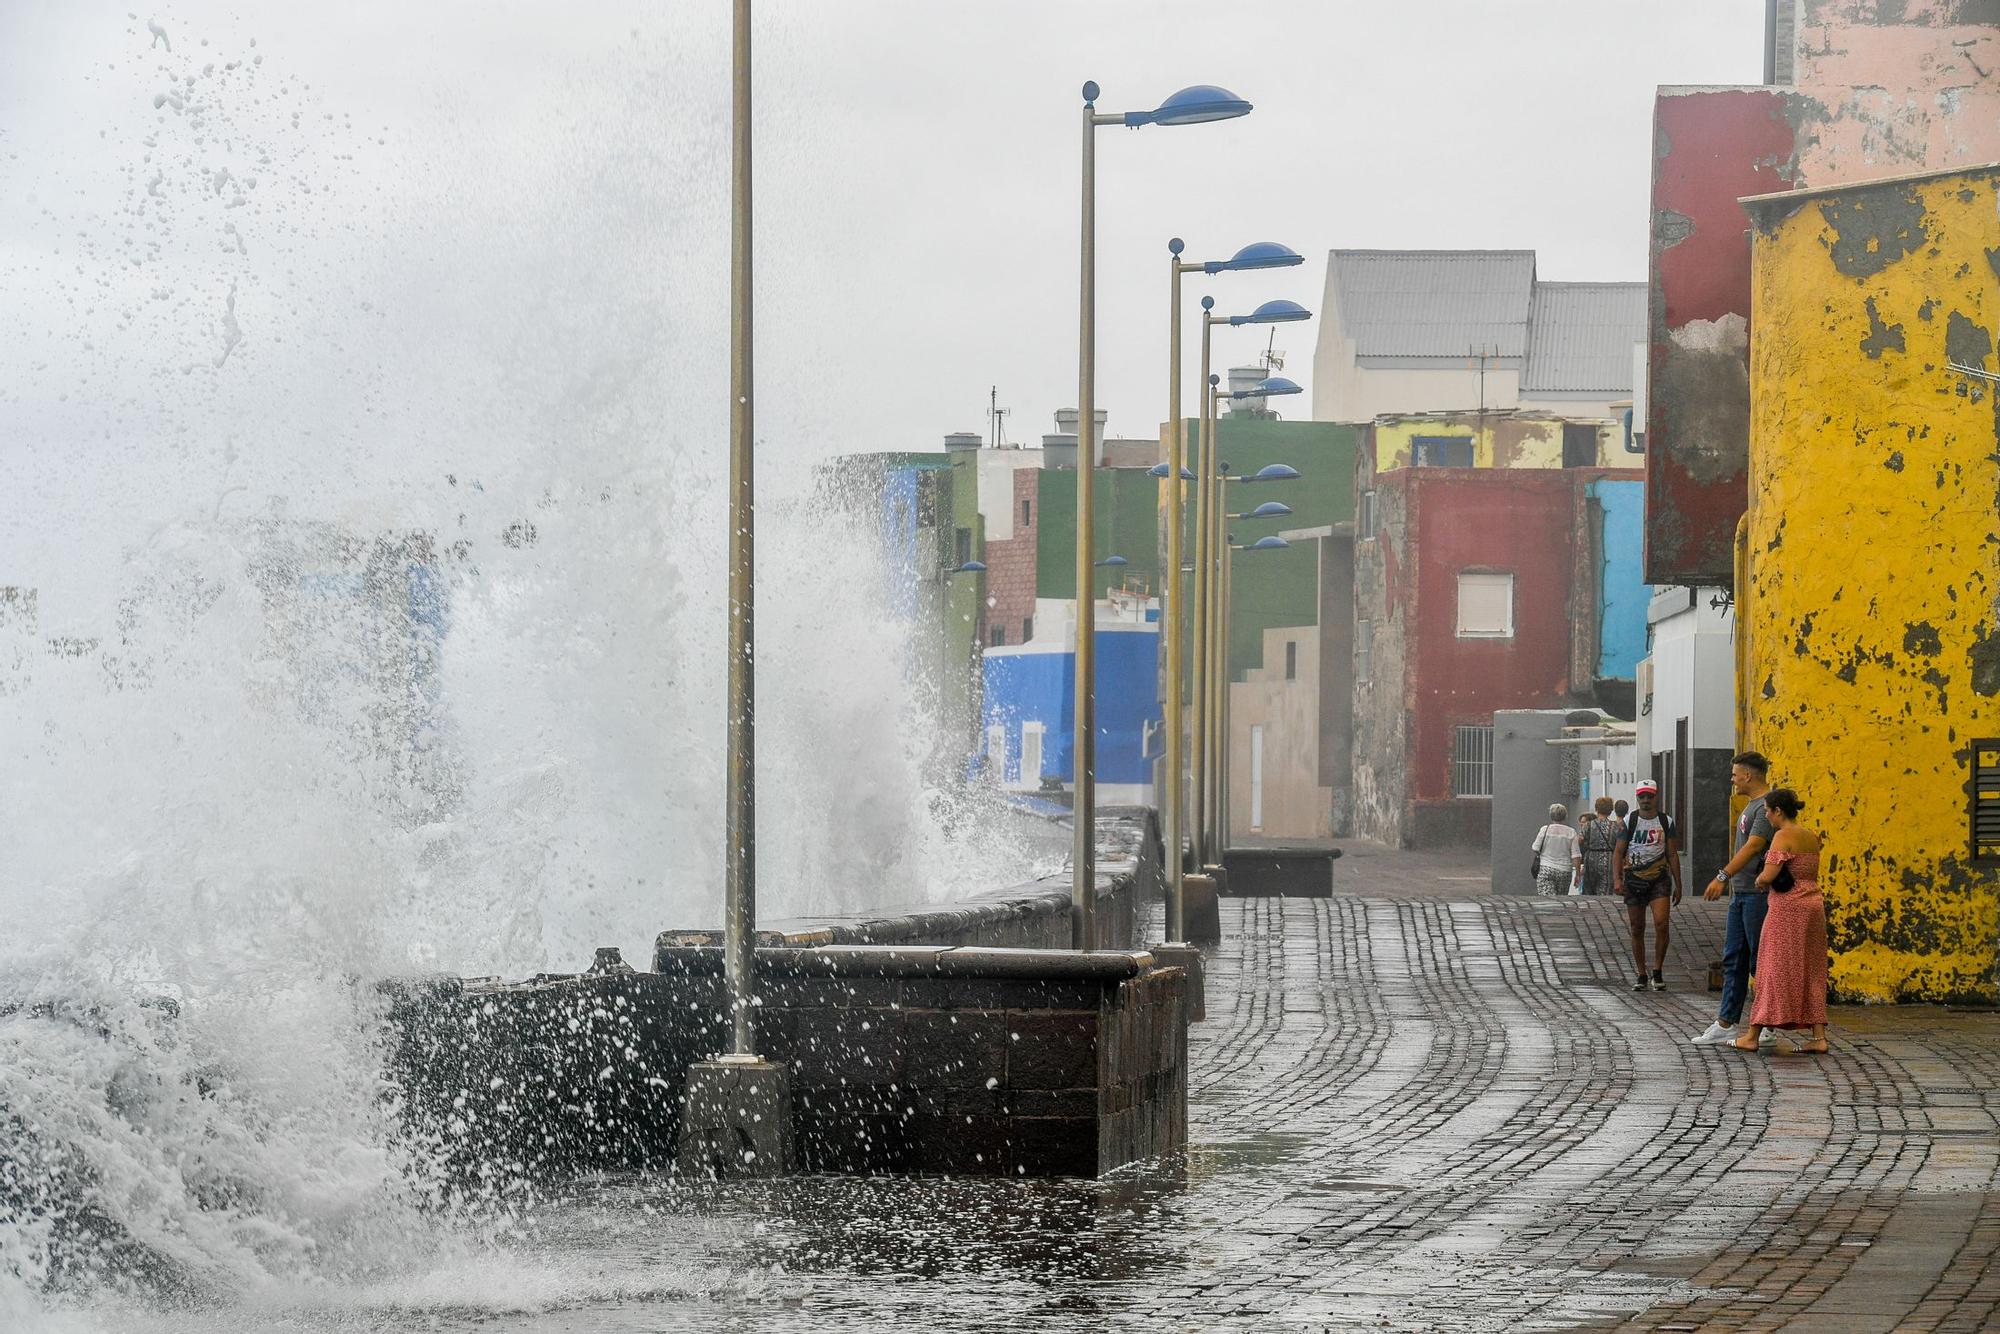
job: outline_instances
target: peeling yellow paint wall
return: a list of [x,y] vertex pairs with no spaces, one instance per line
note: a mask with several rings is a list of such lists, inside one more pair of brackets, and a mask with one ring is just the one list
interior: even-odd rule
[[[1558,417],[1517,415],[1511,412],[1482,413],[1452,413],[1378,417],[1374,430],[1377,472],[1410,466],[1418,438],[1473,442],[1475,468],[1562,468],[1564,420]],[[1630,453],[1623,446],[1623,426],[1618,423],[1592,423],[1597,429],[1597,452],[1591,467],[1643,468],[1643,454]]]
[[1794,202],[1755,204],[1750,485],[1746,569],[1738,606],[1749,744],[1773,759],[1773,783],[1798,788],[1829,855],[1823,872],[1836,991],[1856,1000],[1994,998],[2000,933],[2000,868],[1973,864],[1968,820],[1969,740],[2000,735],[2000,419],[1991,385],[1948,371],[1947,360],[2000,370],[2000,173],[1990,168],[1824,191]]

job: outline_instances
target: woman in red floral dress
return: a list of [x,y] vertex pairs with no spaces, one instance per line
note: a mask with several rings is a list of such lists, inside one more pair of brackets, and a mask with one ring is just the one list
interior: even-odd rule
[[[1811,1029],[1810,1040],[1794,1049],[1797,1054],[1826,1054],[1827,932],[1824,904],[1817,881],[1822,840],[1797,821],[1802,805],[1794,791],[1780,788],[1765,794],[1766,811],[1775,833],[1757,884],[1769,891],[1769,904],[1758,949],[1755,985],[1756,996],[1747,1031],[1732,1043],[1741,1050],[1755,1051],[1762,1028]],[[1779,889],[1773,884],[1784,869],[1791,871],[1791,888]]]

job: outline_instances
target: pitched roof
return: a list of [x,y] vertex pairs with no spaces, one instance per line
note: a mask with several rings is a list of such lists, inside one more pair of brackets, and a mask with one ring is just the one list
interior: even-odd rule
[[1577,283],[1537,282],[1529,314],[1527,353],[1521,379],[1521,393],[1623,393],[1632,391],[1633,346],[1646,340],[1647,285],[1643,283]]
[[1357,358],[1446,358],[1461,362],[1472,349],[1489,349],[1500,358],[1524,357],[1536,259],[1533,251],[1416,251],[1334,250],[1331,256],[1330,286],[1344,332],[1354,341]]

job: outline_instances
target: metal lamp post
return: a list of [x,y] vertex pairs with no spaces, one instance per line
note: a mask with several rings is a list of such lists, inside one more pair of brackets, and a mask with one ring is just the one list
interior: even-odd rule
[[732,1012],[731,1057],[754,1060],[755,808],[753,621],[754,523],[751,57],[751,0],[734,0],[732,22],[732,171],[730,417],[730,489],[728,679],[725,911],[725,968]]
[[1174,93],[1152,111],[1101,113],[1095,107],[1100,89],[1094,81],[1083,84],[1082,133],[1077,490],[1076,587],[1076,640],[1073,691],[1073,750],[1072,945],[1078,949],[1094,949],[1095,859],[1094,577],[1093,572],[1095,433],[1094,382],[1095,320],[1095,132],[1100,126],[1114,124],[1137,128],[1148,125],[1179,126],[1235,118],[1251,112],[1251,104],[1218,87],[1197,84]]
[[[1227,480],[1240,483],[1297,479],[1302,474],[1288,465],[1272,464],[1247,477],[1227,478],[1227,466],[1216,459],[1214,438],[1218,403],[1225,398],[1235,401],[1299,394],[1303,389],[1285,377],[1272,377],[1241,391],[1220,391],[1219,376],[1210,374],[1204,396],[1204,462],[1210,470],[1208,516],[1211,522],[1198,533],[1205,542],[1197,548],[1197,602],[1206,604],[1207,616],[1197,613],[1197,739],[1196,760],[1204,769],[1197,775],[1196,796],[1203,807],[1203,820],[1197,825],[1206,866],[1220,866],[1226,844],[1226,731],[1228,623],[1224,587],[1227,542],[1221,521],[1224,514],[1223,489]],[[1221,318],[1205,313],[1204,339],[1212,325],[1287,322],[1309,318],[1309,314],[1289,301],[1268,302],[1251,316]],[[1203,581],[1209,583],[1207,598],[1201,596]]]
[[[1192,723],[1195,742],[1192,764],[1193,821],[1190,826],[1196,862],[1204,867],[1220,865],[1220,852],[1215,846],[1217,791],[1216,773],[1221,760],[1210,748],[1214,691],[1212,654],[1204,654],[1200,646],[1213,644],[1214,601],[1219,524],[1214,506],[1209,504],[1217,476],[1215,444],[1216,377],[1211,371],[1213,328],[1296,322],[1311,319],[1311,312],[1289,300],[1267,301],[1247,315],[1216,316],[1212,297],[1203,296],[1201,368],[1203,396],[1196,486],[1196,579],[1194,593],[1194,702]],[[1253,389],[1228,395],[1233,398],[1265,397]]]
[[753,608],[754,604],[753,487],[754,478],[751,109],[751,0],[734,0],[732,18],[732,147],[730,403],[730,503],[726,749],[724,969],[731,1014],[729,1048],[719,1058],[696,1062],[688,1069],[676,1155],[681,1171],[764,1176],[788,1172],[794,1157],[788,1070],[757,1057],[755,1015],[755,809]]
[[[1183,878],[1183,821],[1185,809],[1183,782],[1184,643],[1186,632],[1178,577],[1162,581],[1162,633],[1166,644],[1164,714],[1166,737],[1164,764],[1166,790],[1161,796],[1162,840],[1167,862],[1167,941],[1173,944],[1186,941],[1186,914]],[[1186,431],[1181,414],[1182,279],[1191,271],[1207,274],[1288,267],[1303,263],[1303,256],[1276,242],[1255,242],[1240,249],[1227,260],[1202,262],[1182,260],[1184,241],[1170,239],[1169,440],[1167,462],[1152,470],[1157,476],[1193,478],[1187,467]],[[1168,536],[1167,569],[1178,571],[1184,560],[1181,486],[1175,481],[1165,488],[1165,525]],[[1201,491],[1195,492],[1197,523],[1203,510]]]

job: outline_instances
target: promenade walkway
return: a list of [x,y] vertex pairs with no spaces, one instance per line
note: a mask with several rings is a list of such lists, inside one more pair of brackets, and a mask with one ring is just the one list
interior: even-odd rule
[[1222,945],[1210,956],[1207,1021],[1193,1030],[1193,1148],[1181,1179],[1054,1183],[821,1179],[722,1188],[606,1186],[644,1196],[648,1245],[669,1233],[704,1265],[702,1328],[764,1329],[1646,1330],[1973,1331],[2000,1326],[2000,1015],[1917,1007],[1837,1010],[1829,1059],[1759,1057],[1686,1045],[1714,1008],[1704,980],[1723,928],[1723,908],[1691,899],[1677,911],[1667,994],[1630,992],[1622,904],[1604,899],[1544,900],[1487,894],[1482,863],[1350,846],[1333,899],[1225,900]]

